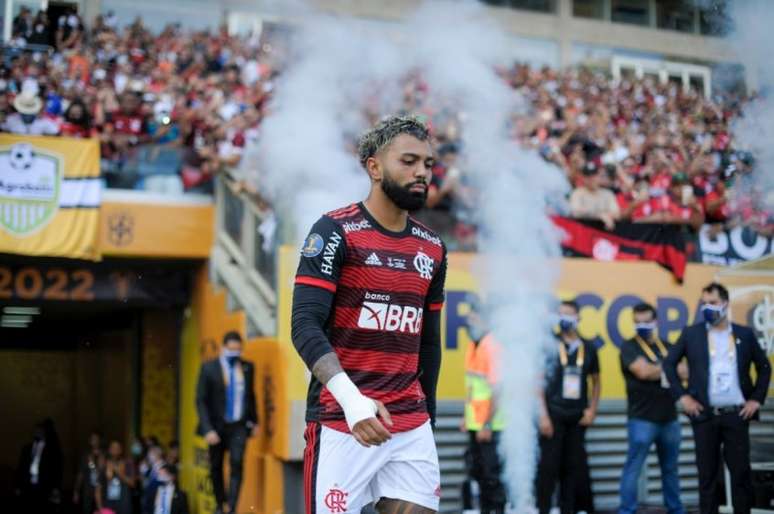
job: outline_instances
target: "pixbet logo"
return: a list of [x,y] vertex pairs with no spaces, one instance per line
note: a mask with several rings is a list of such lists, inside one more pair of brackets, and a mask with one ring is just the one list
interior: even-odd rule
[[369,221],[364,219],[358,222],[351,222],[343,223],[342,227],[344,228],[345,233],[349,233],[371,228]]
[[[423,309],[410,306],[403,306],[386,303],[365,301],[362,305],[358,321],[359,328],[389,332],[400,332],[415,335],[420,333],[422,322]],[[389,302],[389,295],[377,295],[386,297]]]
[[418,227],[412,227],[412,235],[426,240],[438,246],[442,245],[440,238],[434,236],[422,229]]

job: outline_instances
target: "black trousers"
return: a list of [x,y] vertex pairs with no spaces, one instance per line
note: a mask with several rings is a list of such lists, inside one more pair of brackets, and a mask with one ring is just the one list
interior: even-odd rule
[[696,461],[699,478],[700,514],[717,514],[719,509],[719,489],[722,469],[721,452],[731,478],[732,503],[735,514],[750,514],[754,497],[750,459],[749,422],[741,418],[738,413],[733,412],[712,417],[705,421],[692,424],[695,444]]
[[[231,512],[235,512],[241,486],[242,478],[243,458],[248,434],[248,430],[244,423],[236,423],[226,424],[223,430],[219,435],[221,440],[219,444],[209,446],[209,453],[211,477],[213,490],[218,510],[227,500]],[[226,495],[224,486],[223,465],[224,455],[227,450],[229,454],[230,474],[228,498]]]
[[560,486],[559,505],[562,514],[573,514],[581,510],[593,513],[593,505],[587,459],[584,443],[586,427],[579,425],[577,420],[563,420],[551,417],[555,434],[550,438],[540,436],[540,452],[535,487],[538,507],[540,514],[548,514],[551,509],[551,500],[558,480]]
[[491,442],[477,442],[476,437],[476,432],[469,431],[469,446],[472,460],[471,475],[479,484],[480,492],[479,501],[481,514],[503,514],[506,501],[506,494],[504,485],[501,479],[502,469],[502,462],[498,453],[498,447],[500,436],[500,432],[493,432]]

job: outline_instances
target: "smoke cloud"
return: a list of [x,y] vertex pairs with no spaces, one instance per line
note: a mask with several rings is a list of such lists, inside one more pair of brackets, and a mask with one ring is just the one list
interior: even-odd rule
[[547,199],[562,195],[568,186],[559,170],[543,162],[536,154],[522,150],[509,136],[509,122],[513,112],[523,107],[516,94],[495,74],[494,65],[509,65],[508,38],[477,2],[445,2],[427,2],[401,23],[375,23],[308,12],[294,47],[296,56],[278,86],[271,114],[264,122],[260,144],[248,151],[245,169],[260,170],[252,177],[273,202],[290,210],[296,223],[296,238],[302,237],[317,217],[325,211],[363,198],[369,188],[366,176],[345,144],[348,135],[360,133],[369,124],[362,112],[364,104],[376,102],[384,115],[399,105],[402,93],[400,79],[417,70],[429,87],[431,97],[460,110],[465,121],[462,131],[464,172],[479,191],[478,219],[480,251],[475,270],[495,335],[505,346],[506,359],[502,372],[508,426],[502,440],[512,503],[520,512],[532,505],[532,490],[536,453],[536,391],[549,338],[553,288],[558,272],[559,238],[546,214]]
[[771,3],[764,0],[731,1],[730,9],[731,27],[728,38],[745,67],[757,81],[758,98],[747,106],[744,111],[744,117],[738,120],[732,128],[737,139],[754,154],[757,162],[755,171],[748,181],[741,181],[739,194],[753,194],[769,209],[774,209],[774,144],[774,69],[771,65],[770,51],[774,46],[774,32],[771,28],[774,21],[774,10]]

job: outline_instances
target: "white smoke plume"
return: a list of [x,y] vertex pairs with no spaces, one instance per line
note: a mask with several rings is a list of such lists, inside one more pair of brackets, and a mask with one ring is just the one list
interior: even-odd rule
[[731,29],[727,37],[743,65],[757,80],[757,89],[760,96],[744,109],[744,117],[736,122],[732,128],[736,138],[754,154],[757,162],[751,184],[742,184],[748,186],[740,193],[760,195],[762,203],[769,209],[774,209],[774,129],[774,69],[771,65],[771,48],[774,48],[774,5],[769,1],[761,0],[730,1]]
[[367,188],[367,178],[343,143],[346,134],[358,133],[368,125],[361,112],[374,84],[380,84],[381,106],[394,106],[402,93],[399,78],[419,69],[432,97],[442,98],[462,111],[465,122],[462,132],[465,171],[480,191],[479,205],[480,253],[476,269],[492,328],[507,350],[502,375],[508,426],[503,438],[503,451],[512,502],[520,513],[532,505],[532,488],[536,456],[536,389],[549,336],[553,286],[558,273],[559,238],[546,214],[546,198],[563,192],[567,185],[558,169],[544,163],[537,155],[520,149],[509,137],[508,125],[511,114],[520,106],[516,95],[495,73],[494,64],[509,66],[509,40],[477,2],[428,2],[400,23],[367,23],[352,19],[306,14],[296,49],[297,59],[279,82],[271,116],[264,122],[261,144],[248,152],[246,169],[260,170],[256,180],[273,201],[291,207],[299,237],[323,211],[363,198]]

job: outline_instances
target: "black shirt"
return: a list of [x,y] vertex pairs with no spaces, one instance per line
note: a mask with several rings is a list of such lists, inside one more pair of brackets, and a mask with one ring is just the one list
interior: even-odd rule
[[[545,388],[545,398],[550,417],[577,423],[583,415],[583,411],[588,407],[588,376],[600,373],[596,348],[591,342],[581,339],[581,343],[584,347],[584,355],[583,364],[580,368],[580,394],[578,399],[567,399],[563,397],[563,385],[565,370],[561,363],[559,352],[555,350],[550,353],[546,367]],[[567,353],[567,368],[575,367],[578,363],[578,347]],[[557,338],[557,349],[559,343]]]
[[[675,403],[668,389],[662,387],[661,380],[640,380],[629,370],[629,366],[639,357],[643,357],[648,363],[655,364],[646,354],[634,338],[623,343],[620,349],[620,358],[622,370],[625,380],[627,392],[627,414],[629,418],[641,419],[655,423],[665,423],[673,421],[677,418]],[[652,344],[650,346],[659,364],[663,358],[657,346]]]

